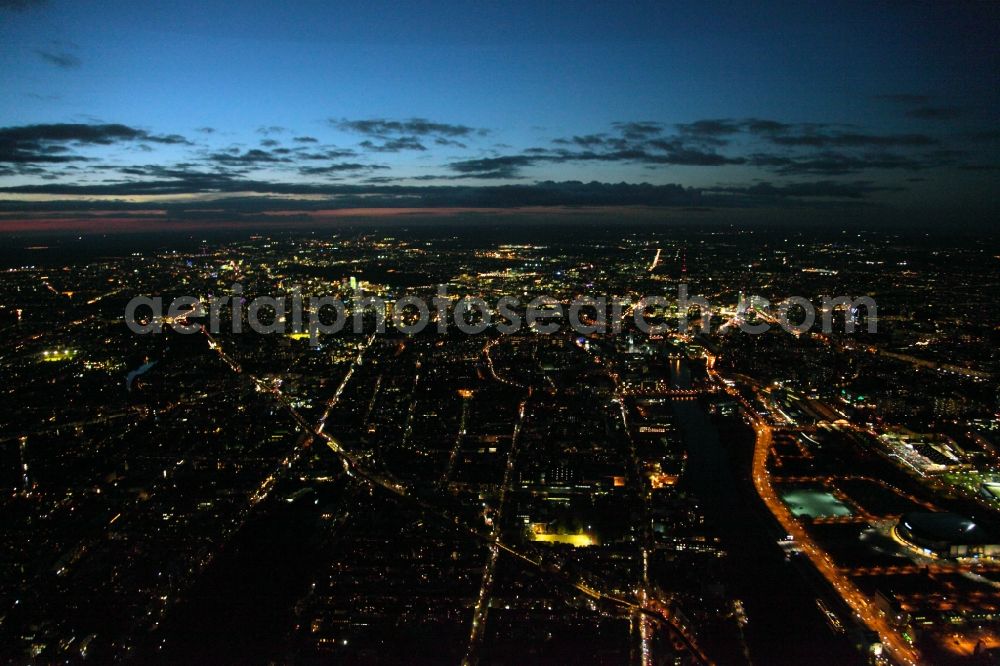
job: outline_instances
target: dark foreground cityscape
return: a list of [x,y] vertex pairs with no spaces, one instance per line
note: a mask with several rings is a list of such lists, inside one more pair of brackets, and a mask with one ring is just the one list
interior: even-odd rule
[[[8,662],[551,664],[839,664],[994,663],[1000,648],[1000,430],[998,414],[997,246],[991,239],[911,232],[624,226],[580,229],[412,227],[130,237],[127,251],[68,235],[41,242],[9,237],[0,291],[3,546],[0,558],[0,653]],[[462,332],[454,324],[409,335],[367,311],[362,330],[332,334],[232,332],[229,308],[213,334],[206,317],[190,319],[197,332],[181,335],[166,321],[141,336],[127,329],[122,315],[131,297],[226,294],[238,282],[245,297],[314,294],[431,297],[445,284],[450,299],[549,296],[564,304],[583,292],[635,300],[647,293],[673,298],[680,283],[713,303],[711,329],[677,331],[678,307],[651,308],[648,320],[670,324],[662,333],[642,334],[627,308],[619,332],[581,334],[562,324],[556,332]],[[871,297],[877,304],[877,330],[870,333],[859,307],[834,308],[831,331],[744,333],[736,324],[762,324],[775,317],[762,300],[778,303],[793,292],[817,303],[822,293]]]

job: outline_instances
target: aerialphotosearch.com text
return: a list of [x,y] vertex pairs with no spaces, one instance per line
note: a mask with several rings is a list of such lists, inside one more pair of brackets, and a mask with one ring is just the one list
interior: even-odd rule
[[[349,324],[355,333],[363,333],[372,320],[378,333],[386,332],[387,322],[404,334],[418,334],[434,323],[439,333],[447,333],[451,326],[468,335],[480,334],[491,327],[505,335],[526,329],[542,334],[552,334],[567,328],[581,335],[619,333],[629,318],[644,335],[660,335],[671,332],[698,333],[712,331],[713,313],[721,312],[703,297],[689,294],[687,284],[679,283],[675,299],[660,295],[644,296],[637,299],[583,295],[566,302],[544,295],[528,299],[504,295],[491,304],[478,297],[449,298],[445,285],[438,286],[436,295],[428,300],[411,294],[392,301],[357,291],[346,301],[332,296],[303,296],[297,288],[280,297],[263,295],[247,300],[239,283],[232,284],[230,295],[209,297],[206,303],[194,296],[175,297],[165,308],[162,296],[136,296],[127,303],[124,316],[127,327],[137,334],[158,333],[167,325],[180,334],[198,333],[204,325],[213,334],[219,333],[224,318],[233,334],[247,329],[260,334],[308,333],[312,344],[318,344],[320,335],[340,332]],[[852,334],[861,323],[870,334],[877,331],[877,310],[875,301],[867,296],[821,297],[818,307],[808,298],[793,295],[774,305],[761,297],[741,301],[715,330],[737,329],[748,334],[761,334],[776,326],[790,333],[802,334],[814,329],[818,318],[823,334],[834,330],[834,311],[842,310],[844,331]],[[670,312],[673,325],[666,321]]]

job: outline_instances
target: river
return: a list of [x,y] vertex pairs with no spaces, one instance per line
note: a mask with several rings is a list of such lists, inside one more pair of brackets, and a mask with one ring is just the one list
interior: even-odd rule
[[[826,584],[800,555],[788,561],[776,541],[781,537],[778,526],[756,494],[749,478],[753,444],[752,431],[737,424],[716,426],[700,401],[676,400],[672,406],[688,455],[687,465],[680,487],[697,496],[704,511],[706,530],[719,536],[727,553],[723,573],[727,597],[741,599],[749,621],[743,631],[753,664],[768,666],[779,664],[860,664],[865,663],[845,635],[833,633],[816,604],[817,597],[823,597],[832,608],[840,608]],[[672,361],[671,375],[675,388],[691,388],[691,372],[686,360]]]

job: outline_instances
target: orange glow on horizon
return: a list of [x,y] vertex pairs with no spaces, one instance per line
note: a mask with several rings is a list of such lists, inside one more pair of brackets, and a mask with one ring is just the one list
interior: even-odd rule
[[254,213],[256,219],[241,219],[241,213],[232,212],[232,219],[225,219],[226,210],[218,208],[197,209],[197,212],[218,212],[221,219],[209,220],[170,219],[168,210],[163,209],[63,211],[0,212],[0,233],[67,232],[106,233],[179,230],[192,231],[202,229],[252,229],[272,226],[281,218],[297,217],[294,223],[306,225],[329,223],[347,224],[371,219],[455,217],[460,215],[513,216],[526,215],[569,216],[581,214],[608,215],[640,211],[661,214],[663,209],[641,206],[572,207],[568,206],[528,206],[507,208],[489,207],[390,207],[304,210],[264,210]]

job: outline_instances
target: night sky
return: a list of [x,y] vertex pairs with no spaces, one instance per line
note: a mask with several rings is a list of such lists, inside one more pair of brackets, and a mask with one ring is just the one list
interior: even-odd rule
[[998,3],[694,3],[682,9],[667,3],[545,3],[245,2],[97,2],[0,0],[0,226],[58,204],[60,210],[126,201],[134,207],[212,205],[234,210],[294,207],[508,207],[522,205],[633,205],[796,211],[863,210],[870,218],[942,215],[981,223],[995,217],[1000,134],[998,107],[1000,12]]

